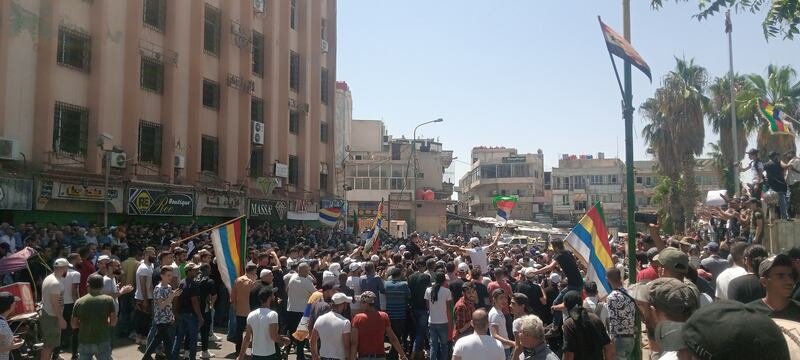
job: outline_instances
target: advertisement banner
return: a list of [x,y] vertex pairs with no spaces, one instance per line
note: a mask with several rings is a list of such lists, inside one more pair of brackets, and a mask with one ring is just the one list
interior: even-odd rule
[[249,217],[257,219],[285,220],[287,215],[288,208],[288,204],[286,201],[274,200],[266,200],[250,199],[248,213]]
[[155,216],[194,216],[195,201],[193,193],[187,192],[170,191],[163,189],[152,189],[128,188],[128,201],[127,214],[132,215]]
[[27,179],[5,178],[0,177],[0,210],[31,210],[33,203],[33,181]]
[[[37,181],[35,200],[37,210],[80,212],[102,212],[104,207],[103,202],[105,191],[104,186],[100,185],[82,184],[69,181],[61,181],[45,179]],[[123,187],[111,185],[108,189],[108,195],[109,213],[119,213],[123,212]]]

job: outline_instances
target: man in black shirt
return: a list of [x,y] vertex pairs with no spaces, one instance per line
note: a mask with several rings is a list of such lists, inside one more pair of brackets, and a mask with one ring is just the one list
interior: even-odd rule
[[525,278],[516,283],[515,292],[525,294],[528,298],[529,305],[533,311],[533,313],[541,319],[545,317],[546,309],[545,310],[546,298],[541,287],[534,282],[535,274],[534,276],[535,269],[531,268],[526,268],[523,274]]
[[764,167],[765,170],[767,183],[770,189],[778,194],[780,216],[782,220],[788,219],[788,204],[787,191],[788,189],[785,174],[785,168],[780,159],[780,154],[773,150],[769,155],[770,160]]
[[209,336],[212,328],[211,319],[211,310],[216,300],[218,293],[216,283],[210,277],[211,266],[207,262],[199,266],[200,273],[195,280],[197,288],[197,293],[200,304],[203,319],[205,320],[200,328],[201,358],[207,359],[214,356],[208,352]]
[[455,277],[449,280],[448,281],[448,287],[451,291],[453,304],[461,298],[463,289],[462,288],[464,283],[469,281],[466,278],[469,271],[469,266],[465,263],[459,263],[459,264],[455,273]]
[[186,278],[180,283],[179,288],[182,292],[177,301],[178,308],[176,314],[176,324],[177,326],[175,339],[172,350],[172,358],[177,359],[185,339],[188,338],[189,346],[189,359],[193,360],[196,359],[196,349],[198,334],[198,328],[204,325],[204,321],[199,299],[197,285],[194,280],[198,273],[198,266],[193,263],[187,263],[185,267]]
[[424,348],[425,340],[428,335],[428,315],[427,302],[424,297],[427,288],[431,286],[431,277],[423,271],[426,269],[426,261],[422,258],[418,258],[416,265],[417,271],[408,278],[408,285],[411,292],[411,308],[415,322],[414,333],[413,353],[412,358],[416,358],[421,355]]
[[737,277],[731,280],[728,286],[728,292],[727,296],[729,300],[737,301],[746,304],[760,299],[765,296],[765,292],[760,282],[760,279],[757,273],[760,263],[768,258],[768,254],[765,248],[761,245],[757,244],[753,244],[746,248],[744,254],[744,264],[748,274]]
[[574,256],[569,251],[565,250],[563,240],[559,239],[549,241],[555,252],[553,261],[548,265],[540,269],[533,272],[533,276],[544,273],[548,273],[556,269],[556,267],[560,268],[567,280],[567,286],[561,290],[553,302],[554,320],[555,324],[560,325],[562,317],[554,312],[563,311],[563,306],[558,306],[562,304],[563,297],[569,290],[581,291],[583,285],[583,281]]
[[758,272],[762,283],[766,290],[766,296],[762,299],[757,300],[747,304],[757,311],[774,318],[784,319],[797,322],[800,321],[800,303],[790,298],[797,278],[797,274],[792,265],[792,259],[787,255],[783,254],[779,254],[760,263]]

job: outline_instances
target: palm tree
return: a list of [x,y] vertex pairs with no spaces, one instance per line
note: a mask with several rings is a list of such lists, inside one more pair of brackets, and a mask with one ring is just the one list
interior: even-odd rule
[[706,155],[710,157],[718,176],[720,182],[728,192],[728,194],[733,194],[735,186],[732,169],[733,164],[729,162],[729,157],[722,149],[722,138],[716,143],[708,143],[710,150]]
[[673,128],[669,126],[669,121],[660,110],[663,93],[662,89],[657,89],[654,97],[646,99],[639,109],[643,116],[649,121],[642,129],[642,135],[648,145],[648,152],[655,158],[657,170],[665,178],[659,183],[660,193],[657,202],[654,197],[654,202],[662,206],[659,214],[665,231],[675,228],[674,222],[683,223],[683,209],[679,200],[680,192],[672,186],[680,180],[680,170],[679,163],[675,158],[676,151],[672,133]]
[[[767,69],[767,74],[766,78],[756,74],[747,75],[748,88],[737,97],[738,106],[753,109],[753,116],[758,116],[755,111],[759,100],[763,99],[773,104],[787,114],[795,118],[800,117],[800,81],[797,77],[797,72],[790,66],[784,66],[770,65]],[[758,117],[758,130],[757,143],[762,156],[771,151],[783,152],[796,149],[794,136],[785,135],[770,135],[766,122]]]

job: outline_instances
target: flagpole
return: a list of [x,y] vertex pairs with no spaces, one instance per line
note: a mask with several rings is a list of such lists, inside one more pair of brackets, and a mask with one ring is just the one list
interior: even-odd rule
[[175,244],[179,244],[191,239],[195,238],[203,234],[216,229],[220,228],[229,224],[236,221],[246,217],[248,215],[242,215],[238,217],[220,224],[205,230],[199,232],[182,239],[179,240],[175,242]]
[[[740,159],[738,153],[738,142],[737,129],[736,106],[735,101],[736,97],[735,78],[733,64],[732,39],[732,23],[730,17],[730,10],[726,11],[725,30],[728,35],[729,55],[729,66],[730,90],[731,126],[733,154],[734,163],[737,163]],[[734,194],[739,193],[740,180],[739,179],[738,166],[731,166],[734,179]]]

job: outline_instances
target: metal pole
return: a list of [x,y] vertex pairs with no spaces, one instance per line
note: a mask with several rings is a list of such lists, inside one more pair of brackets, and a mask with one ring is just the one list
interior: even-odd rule
[[416,231],[416,205],[417,197],[416,199],[417,181],[417,173],[416,148],[416,130],[423,124],[420,124],[414,128],[412,139],[411,160],[413,163],[412,199],[411,218],[411,224],[409,232]]
[[104,227],[108,230],[108,211],[109,189],[110,165],[110,152],[106,150],[104,153],[105,176],[104,191]]
[[[738,154],[738,142],[737,129],[736,106],[735,101],[736,97],[735,78],[733,67],[732,36],[732,24],[730,18],[730,9],[726,13],[726,31],[728,35],[729,55],[729,68],[730,88],[731,98],[730,102],[731,114],[732,152],[734,161],[732,162],[735,164],[740,160]],[[739,187],[739,183],[738,164],[731,167],[734,180],[734,194],[740,192]]]

